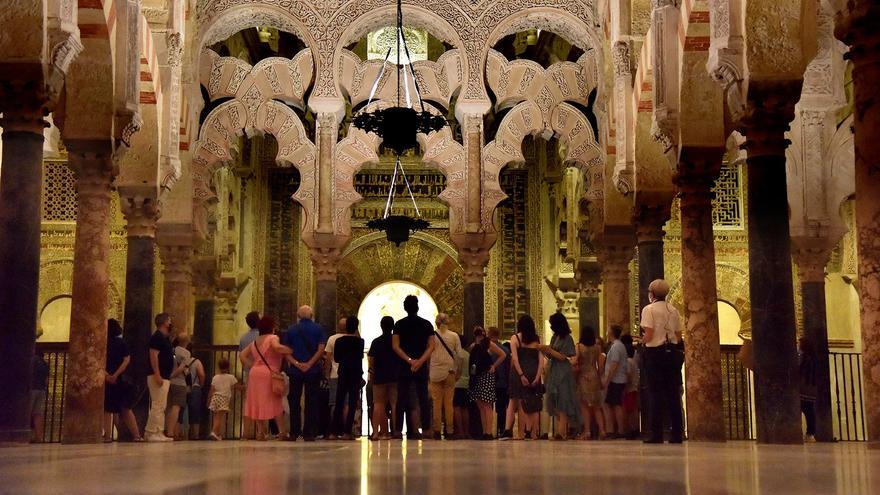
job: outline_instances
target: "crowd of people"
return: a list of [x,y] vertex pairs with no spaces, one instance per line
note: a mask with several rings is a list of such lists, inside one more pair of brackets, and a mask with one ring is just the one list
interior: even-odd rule
[[[154,318],[156,329],[149,340],[149,372],[146,385],[151,405],[142,436],[131,408],[136,387],[127,371],[132,360],[118,321],[109,319],[105,377],[104,440],[113,441],[114,416],[118,416],[118,428],[134,441],[165,442],[184,438],[220,440],[228,436],[226,419],[239,391],[243,392],[244,435],[263,440],[273,437],[284,440],[350,440],[359,436],[354,423],[365,390],[372,440],[408,439],[633,439],[642,438],[649,443],[680,443],[683,439],[681,371],[684,359],[680,315],[666,300],[669,284],[660,279],[649,284],[649,304],[642,309],[639,340],[612,324],[604,341],[591,326],[583,326],[576,343],[564,314],[556,312],[548,319],[552,337],[544,344],[530,315],[521,315],[509,340],[502,343],[500,329],[475,327],[467,338],[451,329],[448,315],[440,313],[433,323],[419,316],[418,298],[408,295],[402,303],[407,316],[396,321],[387,315],[380,320],[381,335],[373,340],[367,353],[368,381],[363,378],[365,344],[357,317],[340,318],[335,333],[328,337],[309,306],[298,308],[297,322],[281,333],[275,319],[252,312],[245,317],[249,330],[241,337],[238,356],[242,371],[237,377],[227,357],[216,360],[210,381],[204,364],[192,354],[189,335],[174,333],[171,315],[163,312]],[[815,381],[808,340],[800,340],[802,409],[807,420],[807,440],[814,433]],[[46,400],[49,367],[38,353],[34,358],[32,413],[34,441],[42,441],[42,405]],[[205,436],[199,430],[204,418],[212,426]],[[648,406],[647,422],[640,415],[640,406]],[[551,420],[549,425],[541,421],[542,410]]]

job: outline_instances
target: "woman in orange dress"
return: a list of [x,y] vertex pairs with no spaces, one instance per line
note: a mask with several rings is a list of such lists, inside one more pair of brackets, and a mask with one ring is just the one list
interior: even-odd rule
[[259,335],[254,342],[242,351],[239,358],[245,368],[250,368],[247,385],[247,395],[244,415],[255,422],[256,428],[256,439],[261,440],[266,440],[268,429],[268,420],[275,418],[283,437],[286,430],[283,426],[283,417],[282,396],[272,392],[272,373],[281,371],[283,357],[292,353],[290,348],[281,344],[276,334],[277,324],[272,317],[264,316],[257,325]]

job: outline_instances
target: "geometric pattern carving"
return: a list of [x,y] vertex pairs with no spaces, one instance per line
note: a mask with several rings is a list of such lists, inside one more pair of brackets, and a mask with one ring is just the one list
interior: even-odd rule
[[76,179],[74,172],[63,162],[45,161],[44,166],[42,199],[41,212],[43,221],[58,222],[76,222],[77,204]]
[[721,230],[738,230],[744,228],[743,217],[743,209],[742,186],[740,170],[740,166],[726,163],[722,167],[721,172],[713,188],[714,197],[712,201],[712,210],[713,228]]
[[501,173],[500,182],[502,188],[508,199],[498,205],[498,216],[501,226],[501,235],[499,239],[499,251],[500,257],[498,281],[498,325],[506,335],[512,334],[520,315],[529,313],[528,246],[527,213],[528,171],[507,169]]

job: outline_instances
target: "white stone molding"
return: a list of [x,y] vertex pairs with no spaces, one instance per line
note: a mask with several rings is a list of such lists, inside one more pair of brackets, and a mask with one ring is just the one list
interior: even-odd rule
[[707,69],[711,77],[717,81],[725,92],[727,105],[733,122],[739,121],[744,115],[746,108],[746,97],[744,83],[747,76],[744,49],[744,36],[742,25],[744,16],[743,7],[744,0],[709,0],[710,12],[710,52]]

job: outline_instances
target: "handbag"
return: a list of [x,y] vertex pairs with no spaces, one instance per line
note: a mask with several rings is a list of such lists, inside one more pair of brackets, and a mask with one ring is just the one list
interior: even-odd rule
[[263,362],[270,371],[271,381],[271,390],[274,395],[280,396],[284,396],[286,385],[283,373],[274,371],[265,359],[260,350],[256,342],[252,344]]
[[545,387],[542,382],[534,386],[525,387],[526,396],[522,400],[522,408],[527,413],[535,413],[540,412],[543,408],[543,396],[545,392]]

